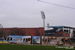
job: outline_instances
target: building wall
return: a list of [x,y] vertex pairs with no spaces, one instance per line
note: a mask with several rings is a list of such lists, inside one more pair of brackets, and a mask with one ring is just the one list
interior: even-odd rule
[[52,36],[60,36],[61,38],[61,36],[65,37],[69,37],[69,33],[64,33],[63,31],[59,31],[61,32],[58,32]]
[[[44,34],[44,28],[42,27],[38,27],[40,28],[3,28],[3,34],[4,36],[9,35],[26,35],[29,36],[27,35],[32,36],[43,36]],[[1,31],[1,30],[0,29],[0,31]]]
[[69,33],[65,33],[62,31],[60,31],[52,35],[49,36],[51,36],[62,37],[69,37]]
[[63,36],[63,31],[61,31],[56,33],[52,36]]
[[64,33],[63,31],[63,36],[65,37],[69,37],[69,33]]

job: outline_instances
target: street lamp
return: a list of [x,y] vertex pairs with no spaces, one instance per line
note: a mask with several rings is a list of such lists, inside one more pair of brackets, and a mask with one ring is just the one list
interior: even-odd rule
[[[44,31],[45,29],[45,15],[43,11],[41,11],[42,19],[43,19],[43,23]],[[45,35],[45,31],[44,32]]]

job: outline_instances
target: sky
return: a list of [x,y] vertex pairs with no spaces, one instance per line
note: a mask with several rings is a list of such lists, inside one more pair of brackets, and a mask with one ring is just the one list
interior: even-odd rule
[[[45,21],[45,25],[46,27],[48,22],[50,26],[68,26],[75,27],[75,22],[74,24],[75,18],[75,9],[72,9],[59,6],[54,5],[41,2],[40,2],[36,0],[0,0],[0,24],[2,24],[4,28],[13,27],[43,27],[43,20],[41,16],[41,12],[39,11],[44,11],[46,17]],[[43,1],[52,3],[66,6],[75,8],[75,0],[40,0]]]

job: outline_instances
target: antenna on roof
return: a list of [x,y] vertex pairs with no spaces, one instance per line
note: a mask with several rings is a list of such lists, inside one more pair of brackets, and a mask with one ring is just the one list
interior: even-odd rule
[[49,23],[47,23],[47,28],[49,31]]

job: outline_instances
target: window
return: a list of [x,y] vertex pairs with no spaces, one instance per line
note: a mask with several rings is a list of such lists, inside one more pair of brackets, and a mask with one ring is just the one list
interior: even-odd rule
[[28,38],[28,41],[30,41],[30,38]]
[[7,38],[7,41],[9,41],[9,38]]
[[47,39],[45,39],[45,42],[47,42]]
[[69,31],[68,30],[64,30],[64,33],[68,33]]
[[35,30],[34,28],[33,30]]
[[24,30],[23,28],[22,30]]
[[63,27],[66,28],[70,28],[68,27]]
[[38,30],[38,29],[37,28],[37,30]]
[[64,31],[62,29],[59,31]]
[[53,32],[52,34],[54,34]]
[[52,33],[47,33],[50,34]]
[[70,29],[69,32],[70,34]]
[[45,34],[47,34],[46,32]]
[[75,37],[75,31],[73,31],[73,37]]
[[27,29],[26,28],[26,30],[27,30]]
[[49,43],[51,39],[48,39],[48,41]]
[[25,38],[22,40],[25,41]]
[[26,41],[27,43],[27,38]]
[[64,42],[64,39],[61,39],[62,42]]
[[12,38],[10,38],[10,41],[12,41]]

